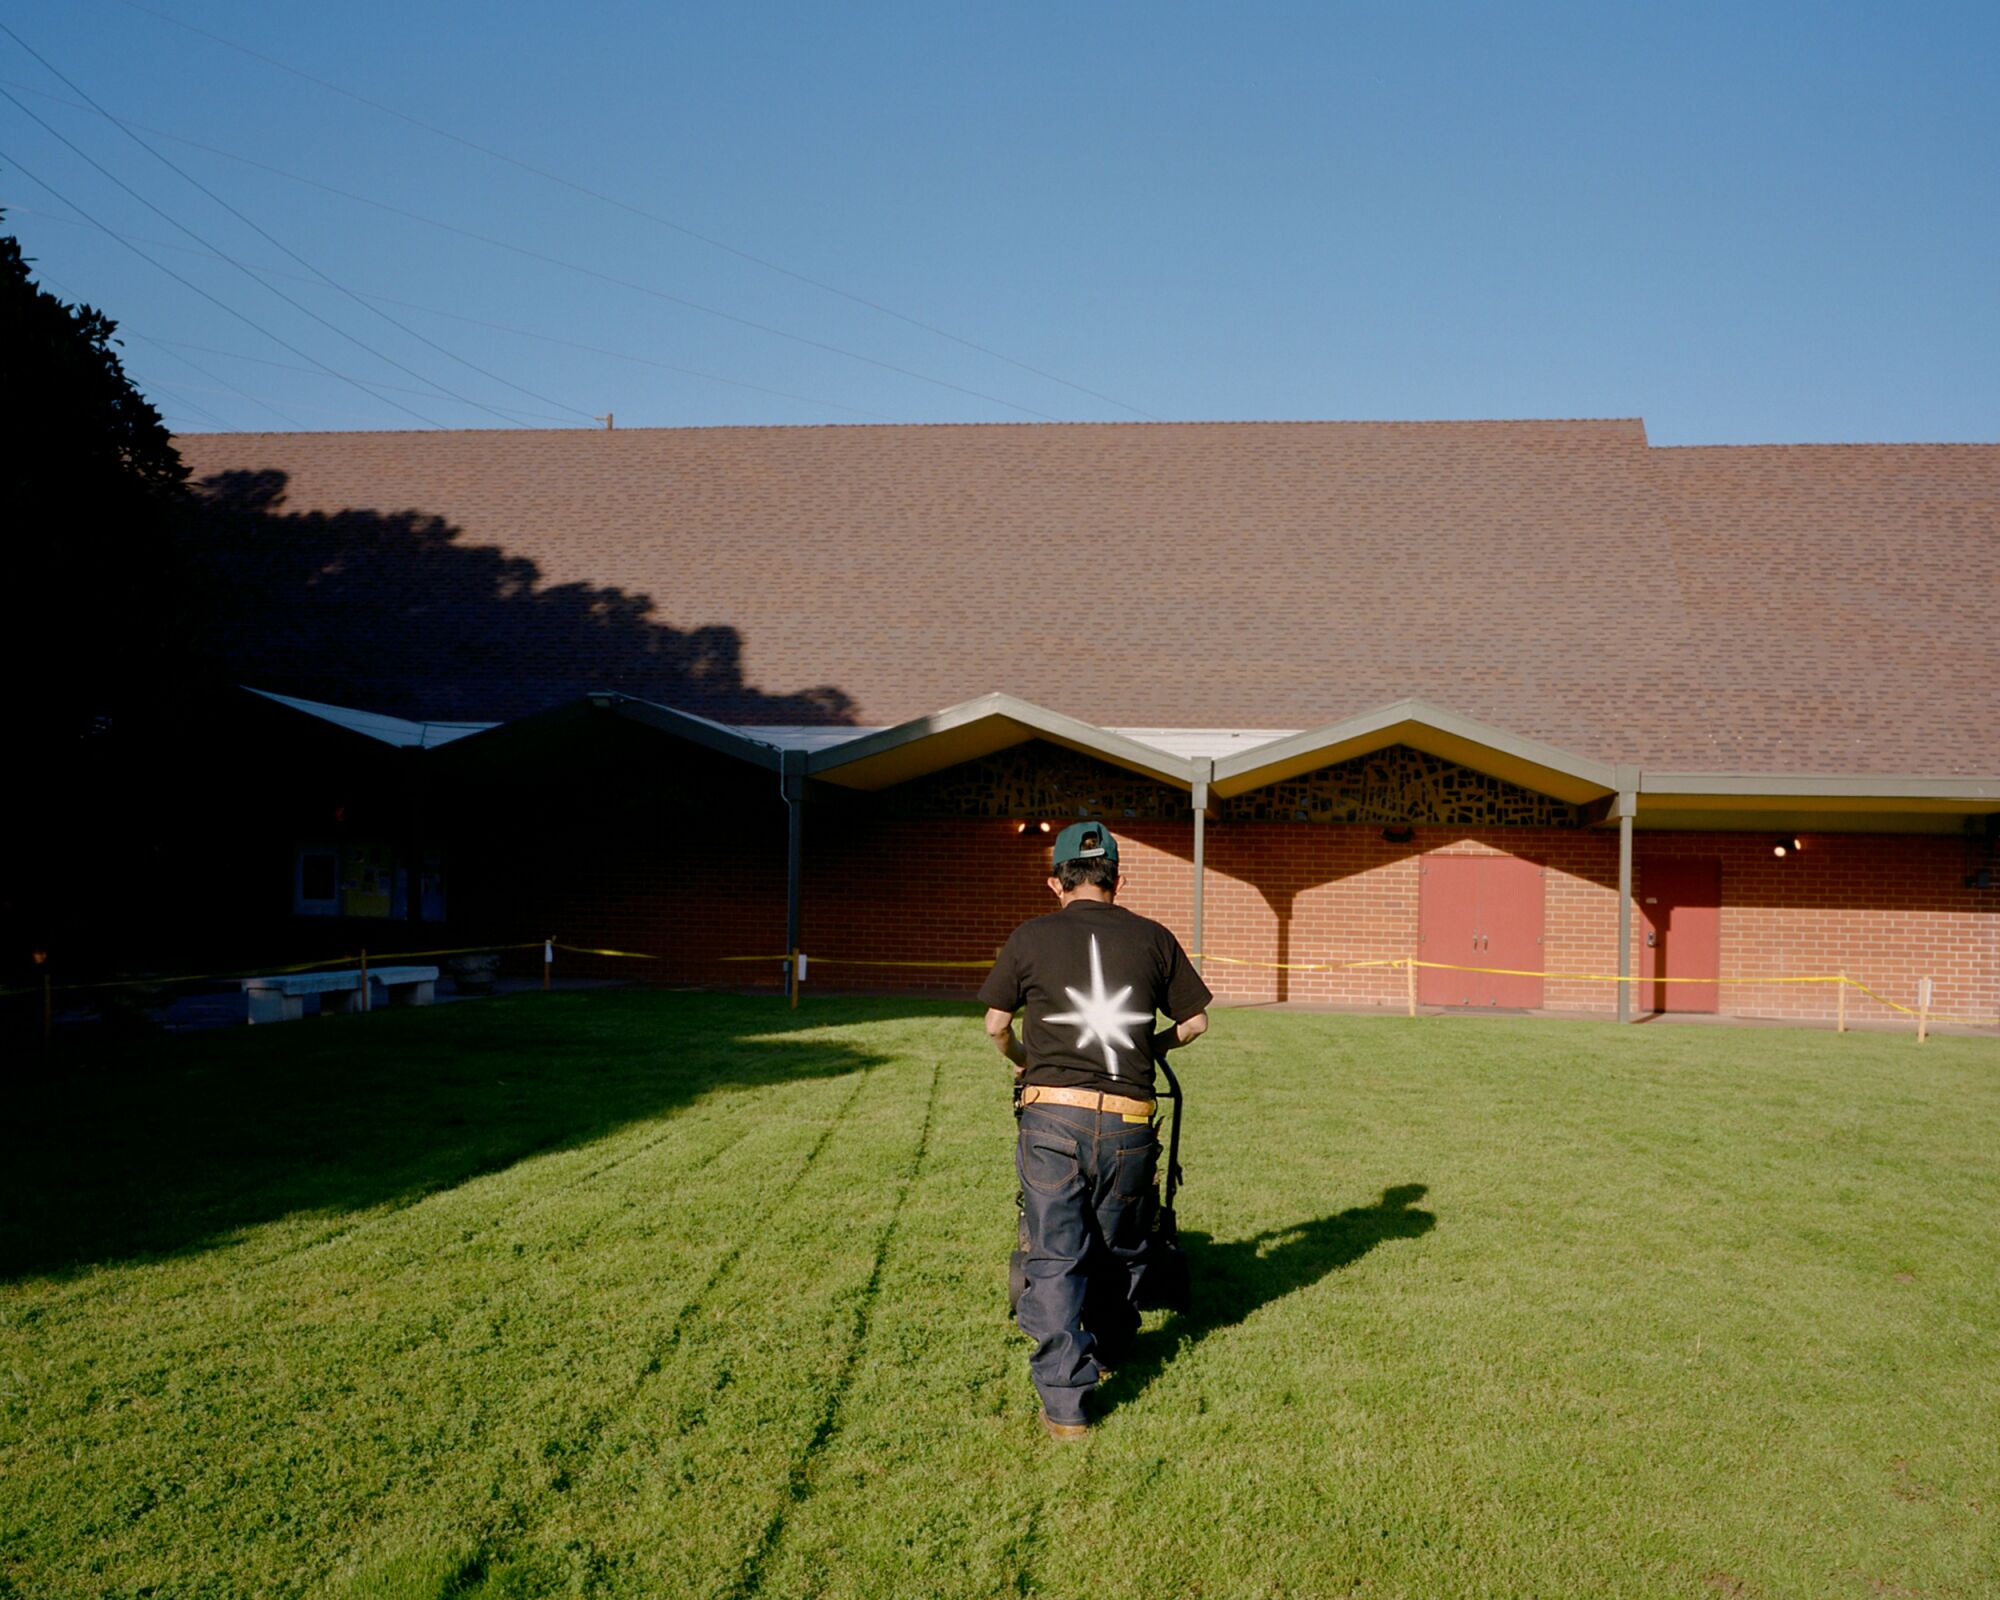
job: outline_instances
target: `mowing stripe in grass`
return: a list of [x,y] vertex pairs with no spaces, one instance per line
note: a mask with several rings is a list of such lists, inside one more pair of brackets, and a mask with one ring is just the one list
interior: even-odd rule
[[870,1072],[858,1073],[856,1083],[789,1180],[760,1209],[743,1236],[727,1250],[698,1289],[685,1300],[665,1335],[651,1352],[638,1377],[640,1383],[659,1371],[679,1344],[690,1318],[713,1295],[737,1264],[748,1245],[761,1235],[768,1220],[782,1209],[805,1182],[858,1099]]
[[923,1123],[914,1153],[900,1181],[890,1215],[878,1239],[870,1274],[857,1305],[846,1354],[813,1432],[791,1465],[782,1495],[756,1548],[752,1551],[732,1593],[739,1600],[750,1600],[762,1591],[766,1566],[781,1540],[789,1511],[811,1496],[813,1467],[841,1425],[843,1404],[851,1386],[861,1352],[866,1347],[873,1310],[879,1296],[885,1262],[903,1216],[907,1199],[928,1154],[943,1067],[941,1058],[934,1063]]
[[[693,1320],[733,1275],[744,1257],[821,1164],[875,1075],[870,1067],[851,1074],[851,1082],[781,1183],[764,1195],[694,1288],[685,1291],[668,1321],[635,1350],[628,1345],[619,1355],[620,1379],[600,1381],[596,1403],[573,1405],[542,1420],[543,1456],[563,1464],[553,1477],[530,1464],[504,1463],[484,1495],[475,1482],[467,1484],[455,1530],[464,1547],[494,1555],[501,1562],[570,1501],[592,1494],[598,1469],[622,1453],[601,1450],[605,1436],[618,1426],[628,1427],[655,1377],[672,1369],[673,1358]],[[363,1575],[387,1561],[391,1565],[424,1544],[428,1517],[415,1526],[376,1530],[372,1543],[385,1553],[359,1565]],[[753,1093],[733,1110],[738,1117],[758,1119],[731,1137],[726,1148],[742,1147],[751,1135],[779,1125],[760,1118],[761,1098]],[[747,1176],[725,1174],[724,1190]],[[365,1576],[355,1592],[367,1592]]]

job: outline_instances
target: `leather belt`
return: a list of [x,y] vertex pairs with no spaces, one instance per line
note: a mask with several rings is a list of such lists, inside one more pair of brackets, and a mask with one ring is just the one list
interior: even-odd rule
[[1154,1102],[1086,1089],[1029,1084],[1022,1089],[1022,1105],[1045,1102],[1128,1116],[1151,1116],[1156,1108]]

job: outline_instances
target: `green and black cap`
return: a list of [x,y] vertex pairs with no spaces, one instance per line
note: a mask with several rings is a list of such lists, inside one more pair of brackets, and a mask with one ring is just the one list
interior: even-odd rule
[[1116,866],[1118,859],[1117,841],[1107,828],[1095,821],[1069,824],[1061,830],[1056,839],[1053,850],[1053,865],[1059,867],[1070,861],[1090,859],[1104,859]]

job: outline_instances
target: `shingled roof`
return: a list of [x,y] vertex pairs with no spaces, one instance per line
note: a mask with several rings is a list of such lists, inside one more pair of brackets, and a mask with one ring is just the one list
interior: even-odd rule
[[2000,445],[1651,449],[1638,420],[1432,423],[1089,424],[182,436],[180,450],[221,507],[201,548],[234,600],[229,645],[238,677],[286,693],[424,718],[503,719],[608,687],[732,722],[892,724],[998,689],[1100,726],[1311,728],[1411,695],[1584,757],[1696,772],[2000,773]]

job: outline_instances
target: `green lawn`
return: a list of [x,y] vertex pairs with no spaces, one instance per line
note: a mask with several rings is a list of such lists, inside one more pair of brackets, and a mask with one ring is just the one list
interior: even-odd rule
[[624,991],[517,998],[131,1044],[98,1059],[13,1064],[0,1186],[0,1596],[1133,1596],[1991,1596],[2000,1584],[2000,1046],[1989,1040],[1686,1027],[1226,1012],[1182,1066],[1191,1093],[1184,1204],[1200,1304],[1191,1318],[1155,1318],[1089,1443],[1047,1443],[1003,1296],[1014,1200],[1005,1073],[967,1004],[815,1000],[793,1015],[771,1000]]

